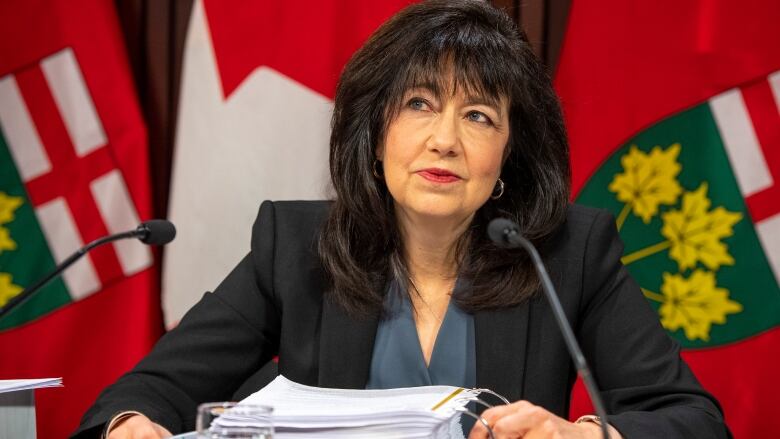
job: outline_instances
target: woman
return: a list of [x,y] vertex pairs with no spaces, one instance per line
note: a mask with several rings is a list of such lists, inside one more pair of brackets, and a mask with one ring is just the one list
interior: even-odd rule
[[[613,437],[727,437],[718,403],[701,389],[619,260],[622,249],[609,214],[569,204],[568,151],[560,110],[549,81],[526,40],[505,14],[480,1],[431,1],[406,8],[383,25],[347,64],[338,86],[332,124],[330,167],[335,196],[333,202],[264,202],[253,230],[252,250],[212,294],[207,294],[137,367],[105,391],[83,419],[78,435],[96,435],[110,423],[110,438],[157,437],[193,428],[197,403],[242,397],[267,382],[263,365],[279,354],[278,372],[295,381],[324,387],[377,388],[432,384],[490,388],[518,402],[483,413],[499,437],[600,437],[598,422],[571,423],[565,420],[575,373],[547,302],[537,294],[540,283],[524,251],[498,248],[487,239],[486,224],[496,216],[511,217],[541,249],[564,306],[603,391]],[[470,437],[487,437],[484,428],[477,424]]]

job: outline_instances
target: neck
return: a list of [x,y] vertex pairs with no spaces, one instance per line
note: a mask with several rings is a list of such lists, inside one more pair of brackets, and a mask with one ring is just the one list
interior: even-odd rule
[[470,225],[473,215],[467,217],[455,219],[450,218],[442,219],[423,218],[404,212],[398,211],[397,217],[402,238],[404,255],[412,279],[417,282],[424,281],[453,281],[457,275],[457,267],[459,256],[457,252],[457,244],[458,240]]

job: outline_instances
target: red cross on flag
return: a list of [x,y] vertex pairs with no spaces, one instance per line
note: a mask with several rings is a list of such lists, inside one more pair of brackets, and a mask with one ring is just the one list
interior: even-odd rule
[[[0,4],[0,306],[45,275],[78,248],[102,236],[135,228],[150,212],[146,133],[133,89],[113,3],[106,0],[92,0],[74,3],[63,0],[7,1]],[[22,305],[0,319],[0,379],[63,376],[64,388],[37,391],[37,420],[39,437],[64,437],[76,428],[79,418],[101,389],[129,368],[148,351],[161,332],[156,275],[152,250],[137,241],[120,241],[93,250]]]

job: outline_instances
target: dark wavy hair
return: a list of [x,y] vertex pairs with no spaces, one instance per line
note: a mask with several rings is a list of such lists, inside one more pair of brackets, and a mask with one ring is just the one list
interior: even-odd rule
[[537,292],[540,283],[524,251],[499,248],[489,241],[486,231],[487,223],[496,216],[509,217],[519,224],[525,236],[538,245],[564,221],[570,192],[570,173],[567,140],[559,104],[546,71],[533,53],[526,36],[504,12],[480,0],[434,0],[408,6],[384,23],[353,56],[344,69],[337,87],[330,143],[330,170],[335,199],[319,239],[319,254],[330,282],[329,298],[356,315],[381,310],[387,280],[393,276],[407,287],[411,286],[392,200],[383,180],[375,178],[372,171],[376,148],[383,143],[387,127],[399,111],[404,92],[419,85],[433,85],[438,93],[448,86],[493,100],[506,98],[509,104],[510,133],[501,175],[506,187],[503,197],[488,200],[476,213],[472,223],[458,241],[458,275],[468,280],[471,288],[464,294],[453,297],[457,304],[468,311],[517,305]]

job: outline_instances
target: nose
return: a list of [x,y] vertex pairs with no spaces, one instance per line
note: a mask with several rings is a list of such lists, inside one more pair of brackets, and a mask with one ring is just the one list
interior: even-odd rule
[[431,132],[427,142],[427,149],[442,156],[453,156],[457,155],[460,145],[460,140],[458,132],[457,119],[454,114],[447,114],[451,112],[445,111],[439,115],[433,123]]

